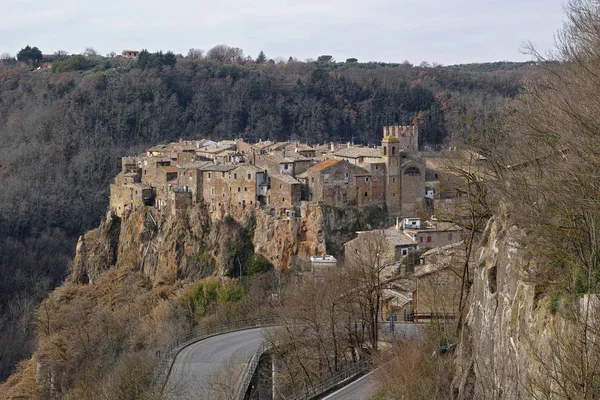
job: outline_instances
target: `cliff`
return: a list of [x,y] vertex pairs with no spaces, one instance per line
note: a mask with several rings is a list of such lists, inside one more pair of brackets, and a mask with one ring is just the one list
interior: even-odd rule
[[582,310],[598,310],[595,296],[575,296],[556,303],[556,297],[548,295],[548,282],[538,277],[539,266],[535,256],[525,245],[525,232],[512,222],[505,212],[489,220],[480,248],[474,256],[472,275],[472,285],[467,303],[467,309],[456,354],[456,374],[452,386],[454,399],[484,399],[567,398],[598,398],[594,397],[580,397],[585,380],[589,379],[585,371],[598,366],[598,350],[596,336],[590,334],[592,321],[584,322]]

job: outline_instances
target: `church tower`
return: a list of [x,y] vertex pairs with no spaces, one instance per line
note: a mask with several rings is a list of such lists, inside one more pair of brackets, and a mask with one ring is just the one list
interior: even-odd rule
[[399,139],[395,136],[389,135],[383,138],[382,143],[383,161],[384,159],[386,169],[385,190],[385,197],[388,213],[397,216],[401,214],[402,206],[401,174],[400,157],[401,152]]

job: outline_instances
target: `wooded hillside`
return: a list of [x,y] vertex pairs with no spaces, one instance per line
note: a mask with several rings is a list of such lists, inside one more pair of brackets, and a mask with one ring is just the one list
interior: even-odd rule
[[321,143],[333,141],[378,144],[383,125],[416,124],[420,126],[422,147],[432,147],[462,142],[502,115],[507,101],[518,94],[523,77],[535,71],[534,65],[506,63],[445,67],[414,67],[409,64],[307,63],[290,60],[286,63],[231,62],[199,58],[191,59],[157,58],[150,55],[137,61],[115,58],[76,56],[55,62],[52,68],[31,70],[29,64],[10,61],[0,62],[0,266],[0,381],[8,376],[16,363],[31,352],[33,308],[66,276],[78,236],[98,223],[108,204],[108,185],[119,169],[121,156],[137,153],[153,145],[183,138],[207,137],[215,140],[241,137],[248,141],[271,139]]

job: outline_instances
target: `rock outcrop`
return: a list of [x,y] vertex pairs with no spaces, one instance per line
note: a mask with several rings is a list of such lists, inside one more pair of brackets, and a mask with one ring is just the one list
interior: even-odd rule
[[[550,312],[550,299],[546,291],[545,283],[536,278],[536,259],[526,247],[524,237],[525,233],[511,222],[506,213],[489,220],[481,246],[474,256],[472,275],[473,282],[467,303],[468,307],[456,353],[457,373],[452,384],[455,399],[496,399],[563,398],[563,388],[556,387],[562,382],[567,385],[568,374],[579,369],[575,355],[581,349],[571,345],[581,338],[581,321],[565,319],[562,313]],[[589,297],[583,296],[572,300],[572,309],[580,310]]]

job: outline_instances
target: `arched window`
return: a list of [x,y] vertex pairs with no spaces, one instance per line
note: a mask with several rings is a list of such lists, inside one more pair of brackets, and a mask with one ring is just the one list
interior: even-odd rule
[[404,174],[408,176],[417,176],[421,175],[421,174],[420,170],[416,167],[410,167],[406,169]]
[[395,155],[395,152],[396,150],[394,145],[392,148],[392,155]]
[[384,156],[388,155],[387,154],[387,149],[384,145],[383,152],[384,150]]

